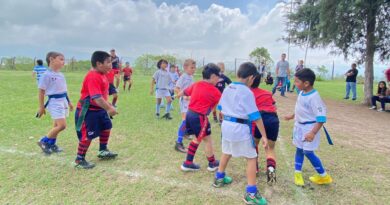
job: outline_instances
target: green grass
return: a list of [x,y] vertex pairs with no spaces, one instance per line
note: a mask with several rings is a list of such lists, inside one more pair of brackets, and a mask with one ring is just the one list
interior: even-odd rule
[[[150,76],[134,75],[134,85],[131,93],[120,92],[118,108],[119,114],[113,121],[114,126],[109,144],[110,149],[119,153],[119,157],[113,161],[101,161],[97,159],[98,140],[94,140],[86,157],[97,165],[93,170],[75,170],[72,166],[78,142],[74,129],[74,114],[69,115],[67,129],[59,135],[58,144],[66,150],[59,155],[44,156],[36,144],[40,137],[48,131],[52,123],[49,115],[41,119],[34,118],[37,107],[37,90],[35,82],[30,76],[30,72],[22,72],[0,71],[0,107],[1,111],[0,126],[0,204],[243,204],[241,199],[246,185],[245,170],[245,159],[233,159],[228,167],[227,172],[235,180],[231,186],[218,189],[210,187],[214,176],[205,169],[207,165],[202,144],[194,160],[202,165],[202,170],[196,173],[183,173],[178,169],[186,155],[173,151],[173,145],[179,123],[178,105],[175,101],[172,121],[158,120],[154,119],[154,98],[148,94],[150,82]],[[302,189],[294,186],[293,182],[294,148],[290,142],[292,122],[281,122],[281,137],[277,145],[278,167],[278,184],[272,187],[266,185],[264,173],[258,182],[261,193],[265,195],[271,204],[384,204],[390,200],[389,168],[380,164],[390,164],[388,157],[376,153],[347,146],[327,146],[324,141],[319,152],[325,166],[335,179],[335,183],[329,186],[318,186],[312,185]],[[340,100],[343,96],[345,84],[341,82],[317,82],[316,87],[324,98]],[[70,98],[75,103],[78,99],[84,72],[66,73]],[[212,129],[217,159],[220,155],[220,130],[218,125],[212,123]],[[314,172],[307,159],[304,166],[304,175],[306,182]],[[264,167],[264,159],[259,163]],[[362,96],[361,90],[359,86],[359,96]],[[340,137],[335,133],[334,138]]]

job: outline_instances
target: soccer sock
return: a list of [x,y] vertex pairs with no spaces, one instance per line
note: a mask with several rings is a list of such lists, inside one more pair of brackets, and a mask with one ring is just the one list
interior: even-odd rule
[[167,103],[166,108],[166,113],[169,113],[171,109],[172,102],[168,102],[170,103]]
[[156,106],[156,114],[159,114],[160,112],[160,106],[162,105],[157,103]]
[[197,144],[192,141],[191,142],[188,147],[187,155],[186,159],[185,164],[192,164],[193,162],[194,156],[198,148],[199,144]]
[[91,141],[92,140],[86,139],[88,140],[83,140],[79,142],[78,150],[77,154],[76,161],[80,160],[84,160],[85,158],[86,153],[90,145]]
[[54,145],[56,142],[56,138],[48,138],[47,143],[50,145]]
[[178,136],[177,141],[178,143],[182,143],[183,141],[183,136],[185,135],[186,127],[186,120],[183,120],[179,127],[178,132]]
[[275,159],[271,158],[267,158],[267,168],[270,167],[276,168],[276,163]]
[[325,176],[326,174],[325,170],[324,170],[323,166],[319,157],[315,155],[314,151],[305,151],[307,150],[303,151],[305,155],[310,161],[313,167],[314,167],[318,174],[322,175],[320,176]]
[[302,170],[302,168],[304,160],[304,156],[303,149],[298,148],[296,149],[295,160],[295,171],[301,172]]
[[255,185],[247,185],[246,190],[246,192],[253,196],[257,193],[257,186]]
[[223,119],[222,118],[222,114],[223,113],[219,112],[219,122],[222,123]]
[[47,136],[43,136],[40,141],[40,142],[44,143],[48,143],[49,138]]
[[215,178],[218,179],[223,179],[225,176],[225,172],[221,172],[217,171],[215,175]]
[[107,148],[107,146],[110,134],[110,130],[103,130],[105,131],[101,131],[99,139],[100,144],[99,151],[106,150]]
[[212,156],[208,157],[207,156],[207,160],[210,162],[208,163],[212,163],[215,162],[215,158],[213,154]]

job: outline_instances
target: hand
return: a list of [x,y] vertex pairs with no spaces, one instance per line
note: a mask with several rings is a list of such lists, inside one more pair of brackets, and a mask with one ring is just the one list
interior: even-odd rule
[[315,136],[315,133],[312,131],[311,131],[305,135],[305,140],[303,141],[312,142]]
[[69,109],[69,110],[71,113],[74,109],[74,107],[72,103],[70,102],[68,103]]
[[264,136],[260,139],[262,139],[262,144],[263,148],[267,148],[268,146],[268,141],[267,136]]
[[153,90],[150,90],[150,95],[153,95]]
[[114,116],[118,114],[118,113],[114,107],[112,106],[111,105],[110,109],[107,110],[107,111],[109,115],[110,116]]
[[46,114],[45,109],[44,107],[40,107],[37,113],[37,117],[40,118],[44,115]]
[[284,116],[284,120],[288,121],[293,119],[294,117],[294,115],[286,115],[288,116]]

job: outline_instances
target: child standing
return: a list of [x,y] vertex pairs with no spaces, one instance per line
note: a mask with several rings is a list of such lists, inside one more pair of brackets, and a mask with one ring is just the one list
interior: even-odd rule
[[208,171],[215,171],[218,167],[219,161],[215,159],[212,138],[210,137],[211,129],[207,116],[217,104],[221,96],[221,94],[215,86],[219,80],[220,71],[217,65],[210,63],[204,67],[202,74],[203,80],[193,84],[189,87],[179,94],[179,96],[190,96],[190,102],[188,107],[188,111],[186,115],[186,124],[187,134],[197,136],[189,143],[186,160],[181,166],[182,171],[198,171],[201,167],[197,164],[193,163],[194,157],[200,143],[204,140],[205,142],[205,151],[208,162]]
[[[278,136],[279,130],[279,119],[276,111],[277,111],[274,100],[272,96],[272,93],[266,90],[258,88],[260,84],[261,80],[261,76],[259,75],[255,77],[255,78],[251,87],[251,91],[252,91],[255,97],[256,105],[261,115],[264,125],[268,141],[268,147],[265,148],[266,160],[266,164],[267,172],[266,170],[267,179],[267,183],[271,184],[276,182],[276,163],[275,144]],[[252,134],[255,139],[256,147],[256,151],[258,155],[258,145],[260,140],[262,136],[259,130],[254,122],[252,124]],[[258,171],[258,165],[257,168]]]
[[36,62],[37,64],[33,69],[32,75],[34,79],[35,75],[36,77],[36,81],[39,86],[39,81],[41,77],[47,70],[48,69],[44,66],[43,65],[43,61],[40,59],[39,58]]
[[169,74],[170,76],[172,81],[171,81],[169,86],[169,90],[171,97],[172,101],[171,106],[171,110],[173,110],[173,107],[174,93],[175,95],[174,91],[176,84],[179,78],[179,76],[176,71],[176,66],[173,64],[170,65]]
[[[162,100],[165,96],[167,104],[166,107],[166,113],[161,117],[171,121],[172,117],[170,115],[171,106],[172,100],[171,95],[169,91],[169,85],[172,81],[172,80],[168,71],[167,70],[168,63],[166,60],[162,59],[160,60],[159,60],[157,64],[158,70],[154,73],[151,85],[150,95],[151,94],[152,96],[155,91],[156,99],[156,117],[159,118],[160,114],[160,105]],[[156,89],[153,88],[156,83]]]
[[109,83],[108,90],[108,94],[114,98],[112,98],[112,102],[111,104],[115,107],[116,107],[116,103],[118,99],[117,89],[116,88],[114,84],[116,72],[116,70],[112,69],[105,74]]
[[[178,136],[175,145],[175,150],[181,152],[185,153],[187,152],[183,144],[183,138],[186,133],[186,114],[188,110],[189,100],[190,96],[183,96],[179,98],[180,109],[182,120],[178,130]],[[176,84],[175,91],[177,95],[181,92],[183,91],[193,84],[193,74],[195,73],[196,67],[196,63],[194,60],[190,59],[186,59],[184,63],[184,74],[181,75]]]
[[[227,85],[228,85],[232,82],[229,77],[228,78],[225,74],[224,76],[225,66],[223,62],[220,62],[217,64],[220,69],[220,77],[219,81],[216,86],[221,93],[222,94],[226,86]],[[213,119],[217,124],[217,122],[222,123],[222,117],[220,112],[219,114],[219,121],[218,121],[216,108],[214,108],[213,113]]]
[[304,181],[302,175],[302,168],[305,155],[314,167],[318,174],[315,175],[309,178],[313,183],[320,184],[330,184],[332,180],[331,176],[326,172],[319,157],[313,152],[318,149],[320,142],[320,134],[319,132],[321,128],[326,121],[326,108],[318,92],[313,87],[316,77],[314,72],[311,69],[305,68],[298,71],[295,75],[295,85],[301,91],[298,96],[295,108],[295,114],[285,117],[286,120],[296,119],[295,120],[293,135],[293,143],[296,147],[295,162],[295,175],[294,177],[296,186],[304,186]]
[[231,157],[243,157],[247,159],[247,180],[248,184],[246,188],[246,193],[244,196],[244,201],[248,204],[264,205],[268,203],[266,201],[259,193],[256,184],[256,169],[257,155],[252,136],[251,135],[251,122],[254,120],[262,135],[263,146],[267,148],[267,137],[261,116],[256,105],[254,95],[248,87],[252,85],[255,77],[259,74],[254,64],[249,62],[241,64],[237,74],[238,82],[235,82],[228,86],[223,93],[219,103],[218,108],[222,112],[224,119],[221,126],[222,138],[222,154],[220,164],[215,176],[214,187],[221,187],[232,182],[232,179],[225,174],[225,170]]
[[123,77],[124,83],[123,87],[124,91],[126,90],[126,86],[127,82],[129,83],[128,88],[128,90],[129,92],[132,85],[132,81],[131,77],[133,73],[133,69],[130,67],[130,63],[128,62],[125,63],[125,68],[122,69],[123,73]]
[[108,103],[108,90],[109,84],[106,75],[111,69],[111,58],[109,54],[103,51],[95,51],[91,58],[91,62],[93,69],[88,72],[84,79],[82,84],[81,95],[75,115],[76,130],[79,141],[77,156],[75,162],[75,168],[92,169],[95,165],[85,160],[86,154],[93,138],[99,137],[100,144],[98,158],[105,159],[112,159],[119,155],[108,150],[107,146],[112,126],[109,116],[113,116],[118,114],[114,106]]
[[[60,53],[56,52],[49,52],[46,57],[46,59],[49,69],[44,73],[39,81],[39,109],[37,113],[38,118],[45,114],[45,109],[47,108],[51,116],[54,121],[54,125],[47,135],[42,138],[38,143],[38,145],[42,150],[45,154],[57,153],[63,150],[56,145],[56,141],[58,134],[66,128],[66,118],[69,112],[68,107],[72,112],[73,106],[68,97],[67,92],[67,86],[66,81],[64,75],[60,71],[64,64],[64,55]],[[44,98],[45,94],[48,98],[47,102],[44,105]]]

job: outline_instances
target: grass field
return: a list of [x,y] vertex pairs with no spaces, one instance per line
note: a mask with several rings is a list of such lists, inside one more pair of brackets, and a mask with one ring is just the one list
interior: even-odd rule
[[[154,119],[154,98],[148,94],[150,82],[150,76],[135,75],[132,92],[119,92],[118,114],[113,121],[114,126],[108,147],[120,155],[115,161],[101,161],[97,159],[98,140],[93,141],[86,158],[98,165],[92,170],[75,170],[72,165],[76,153],[78,141],[75,133],[73,112],[68,119],[68,128],[59,135],[58,144],[66,150],[60,154],[44,156],[36,144],[42,135],[46,134],[51,125],[50,115],[40,119],[34,118],[37,107],[37,91],[35,80],[31,79],[30,72],[20,72],[0,71],[0,126],[0,204],[243,204],[242,197],[246,185],[245,170],[245,161],[241,159],[232,159],[226,172],[234,178],[233,185],[219,189],[211,188],[213,174],[206,170],[207,162],[201,146],[194,160],[202,165],[202,170],[196,173],[182,173],[179,168],[186,155],[174,151],[173,147],[179,121],[178,106],[175,101],[173,115],[174,119],[170,121]],[[335,183],[328,186],[318,186],[309,184],[308,177],[315,173],[307,159],[304,165],[304,177],[308,185],[303,188],[296,187],[293,183],[294,147],[290,144],[293,122],[282,122],[280,136],[277,146],[277,164],[278,183],[273,186],[266,185],[264,172],[260,176],[258,185],[262,194],[269,200],[269,204],[386,204],[390,199],[390,168],[389,152],[383,153],[370,149],[360,149],[337,140],[353,141],[355,136],[332,133],[336,146],[327,146],[324,139],[318,153],[329,173],[333,176]],[[344,93],[344,82],[317,82],[316,87],[324,98],[340,103]],[[75,104],[78,99],[84,73],[75,73],[66,74],[71,101]],[[217,159],[220,155],[220,130],[218,124],[211,124]],[[294,103],[281,99],[278,103],[280,116],[293,111]],[[348,101],[350,105],[360,109],[359,102]],[[263,153],[260,165],[264,167]],[[359,97],[363,88],[359,84]]]

